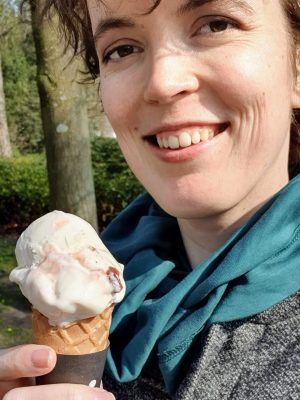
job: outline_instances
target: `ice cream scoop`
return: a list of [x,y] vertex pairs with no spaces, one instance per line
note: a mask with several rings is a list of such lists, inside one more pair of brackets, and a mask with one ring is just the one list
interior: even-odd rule
[[47,317],[50,325],[61,326],[79,320],[96,316],[113,304],[119,302],[123,299],[125,291],[125,284],[122,276],[123,266],[119,264],[104,245],[91,225],[77,216],[59,211],[53,211],[34,221],[21,235],[16,246],[17,267],[10,273],[10,280],[18,284],[23,294],[40,313]]
[[47,345],[53,348],[58,355],[57,363],[55,369],[48,374],[37,378],[37,384],[60,383],[78,383],[90,385],[100,385],[107,350],[109,343],[108,337],[114,304],[119,302],[123,299],[125,292],[125,284],[122,276],[123,265],[118,263],[101,241],[98,235],[91,225],[77,216],[59,211],[53,211],[34,221],[21,235],[16,246],[16,255],[18,266],[10,273],[10,280],[17,283],[25,297],[30,301],[33,306],[32,328],[33,334],[33,343]]

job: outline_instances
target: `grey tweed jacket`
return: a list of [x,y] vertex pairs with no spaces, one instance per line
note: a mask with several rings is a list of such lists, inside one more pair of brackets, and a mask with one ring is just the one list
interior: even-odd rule
[[[228,323],[214,324],[208,330],[199,340],[195,352],[195,357],[185,378],[181,383],[173,400],[296,400],[300,400],[300,291],[298,293],[266,311],[253,317]],[[130,383],[118,384],[108,377],[104,377],[104,387],[114,393],[117,400],[162,400],[171,399],[165,391],[162,379],[157,368],[153,367],[144,370],[138,379]]]

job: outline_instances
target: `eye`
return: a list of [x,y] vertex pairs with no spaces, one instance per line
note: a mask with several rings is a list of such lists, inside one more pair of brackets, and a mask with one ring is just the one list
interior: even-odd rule
[[198,31],[198,32],[203,33],[209,33],[207,34],[214,33],[223,32],[229,30],[230,30],[236,27],[235,23],[229,20],[223,18],[219,18],[209,22],[203,25]]
[[142,52],[143,51],[139,47],[127,44],[126,44],[115,47],[107,52],[103,57],[103,62],[106,63],[110,61],[118,61],[119,59],[127,57],[131,55],[131,54],[138,53]]

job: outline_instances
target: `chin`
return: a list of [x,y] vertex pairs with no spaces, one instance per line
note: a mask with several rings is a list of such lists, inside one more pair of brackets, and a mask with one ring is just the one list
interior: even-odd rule
[[156,198],[156,201],[165,212],[174,217],[180,219],[192,219],[205,218],[220,214],[226,210],[226,208],[223,201],[217,202],[213,202],[201,199],[197,201],[185,198],[180,198],[173,196],[166,198]]

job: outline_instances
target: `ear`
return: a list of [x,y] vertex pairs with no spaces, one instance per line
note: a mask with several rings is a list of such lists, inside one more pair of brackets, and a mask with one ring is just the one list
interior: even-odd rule
[[293,109],[300,108],[300,48],[298,44],[295,54],[295,64],[294,66],[295,76],[293,88],[292,99],[292,107]]

